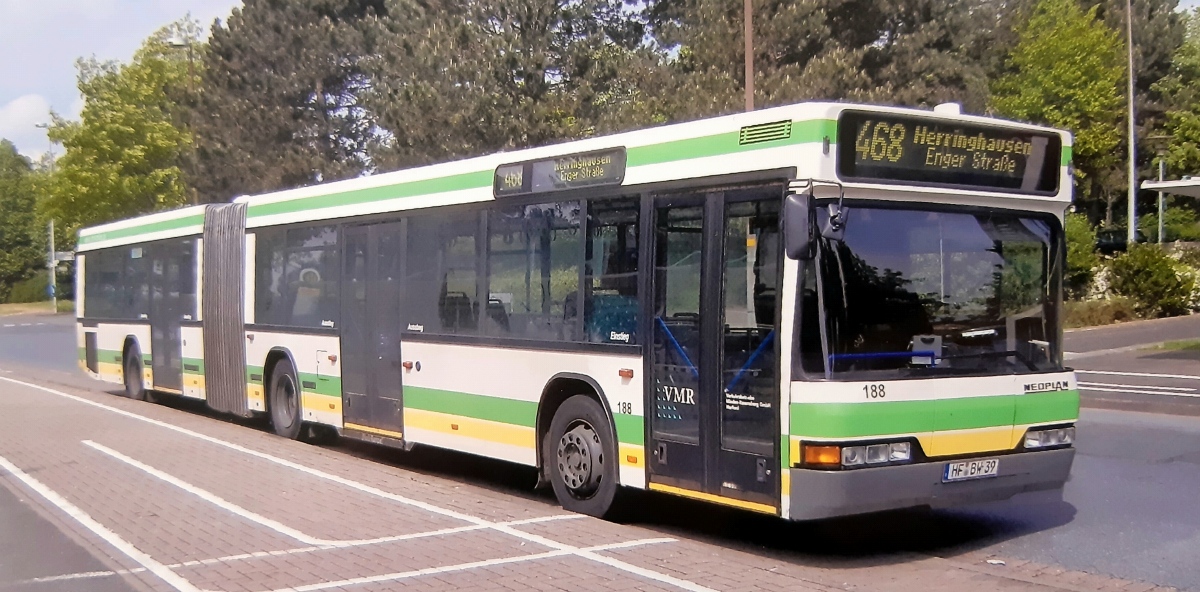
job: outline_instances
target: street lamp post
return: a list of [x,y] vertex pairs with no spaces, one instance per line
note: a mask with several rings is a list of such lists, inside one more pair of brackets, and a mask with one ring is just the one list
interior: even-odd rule
[[744,46],[745,68],[745,110],[749,112],[754,110],[754,70],[753,49],[752,0],[744,0]]
[[1134,67],[1132,25],[1133,14],[1132,9],[1132,0],[1127,0],[1127,35],[1128,69],[1128,120],[1129,154],[1128,202],[1127,215],[1128,219],[1127,244],[1132,245],[1136,243],[1137,212],[1136,198],[1137,194],[1136,145],[1134,90]]
[[53,125],[44,122],[42,123],[36,123],[34,127],[41,129],[45,129],[47,133],[48,147],[47,156],[51,170],[54,168],[53,151],[53,140],[49,136],[49,131]]

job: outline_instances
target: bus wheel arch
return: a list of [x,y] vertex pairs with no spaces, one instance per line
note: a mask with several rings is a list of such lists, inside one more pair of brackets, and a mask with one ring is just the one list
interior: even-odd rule
[[[580,375],[560,374],[551,379],[544,389],[538,409],[537,430],[539,484],[552,486],[560,503],[567,510],[599,517],[611,516],[619,486],[618,454],[615,427],[611,412],[599,386],[591,379]],[[567,456],[573,460],[564,463]]]
[[[269,352],[264,365],[263,383],[264,387],[264,402],[267,415],[276,434],[289,439],[298,439],[303,426],[302,398],[297,367],[290,351],[282,348],[273,348]],[[283,395],[279,389],[290,390],[290,402],[286,409],[281,405],[282,401],[277,402],[276,398]],[[286,419],[291,420],[285,425],[282,421]]]

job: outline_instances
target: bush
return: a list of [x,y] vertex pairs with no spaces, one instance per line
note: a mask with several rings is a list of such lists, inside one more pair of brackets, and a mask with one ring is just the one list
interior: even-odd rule
[[15,283],[12,287],[8,295],[7,302],[12,303],[28,303],[45,301],[49,299],[47,292],[48,275],[44,274],[39,274]]
[[[1181,241],[1193,241],[1200,240],[1200,230],[1196,213],[1189,208],[1182,206],[1173,206],[1165,210],[1164,217],[1164,228],[1165,242]],[[1158,224],[1156,212],[1151,212],[1139,217],[1138,222],[1139,229],[1144,233],[1149,242],[1158,242]]]
[[1131,299],[1138,314],[1148,318],[1182,315],[1190,312],[1191,298],[1195,283],[1191,270],[1174,260],[1162,249],[1155,245],[1138,244],[1133,246],[1125,253],[1114,259],[1111,264],[1110,286],[1113,293]]
[[1083,301],[1064,301],[1063,321],[1065,327],[1070,328],[1106,325],[1138,319],[1132,300],[1126,298],[1115,296],[1107,299]]
[[1068,296],[1075,298],[1082,297],[1092,283],[1095,270],[1100,264],[1100,258],[1096,251],[1096,232],[1085,215],[1081,213],[1069,213],[1065,219],[1065,236],[1067,244],[1066,270],[1064,282]]

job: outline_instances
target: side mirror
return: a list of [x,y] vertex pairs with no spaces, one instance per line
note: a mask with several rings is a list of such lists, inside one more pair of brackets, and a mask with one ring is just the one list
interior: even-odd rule
[[784,221],[785,252],[787,257],[794,260],[811,259],[813,255],[812,212],[810,205],[811,194],[806,192],[802,194],[790,193],[785,199],[783,215]]

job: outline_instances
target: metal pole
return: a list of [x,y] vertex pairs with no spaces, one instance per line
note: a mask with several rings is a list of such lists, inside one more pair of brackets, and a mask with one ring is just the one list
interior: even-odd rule
[[744,49],[745,61],[745,110],[749,112],[754,110],[754,71],[753,48],[752,5],[752,0],[744,0],[744,37],[745,45]]
[[48,227],[48,252],[47,267],[49,275],[49,293],[53,312],[58,313],[56,291],[56,275],[55,271],[57,263],[55,250],[54,227],[54,222],[50,219]]
[[1128,60],[1128,119],[1129,153],[1128,204],[1128,217],[1127,244],[1132,245],[1136,243],[1137,214],[1136,196],[1137,192],[1136,147],[1134,80],[1134,70],[1132,24],[1133,15],[1132,10],[1132,0],[1127,0],[1127,38]]
[[[1165,207],[1164,200],[1164,192],[1158,191],[1158,241],[1160,245],[1164,242],[1164,211]],[[1158,180],[1160,183],[1164,180],[1165,174],[1165,164],[1164,155],[1160,153],[1159,158],[1159,163]]]

